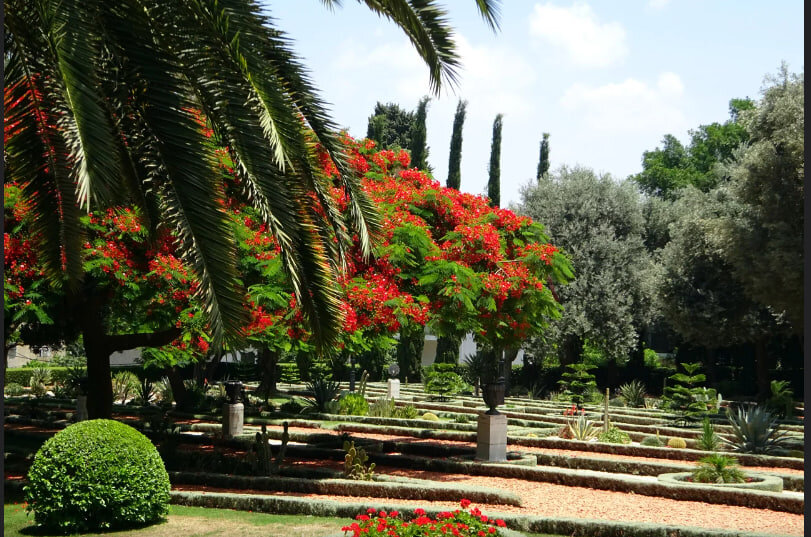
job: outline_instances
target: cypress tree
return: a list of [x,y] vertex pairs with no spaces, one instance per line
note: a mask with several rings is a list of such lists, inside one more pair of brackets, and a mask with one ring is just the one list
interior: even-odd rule
[[426,144],[427,135],[426,126],[427,105],[430,99],[427,95],[420,100],[413,125],[411,135],[411,165],[420,169],[428,169],[427,159],[428,155],[428,148]]
[[547,174],[550,166],[549,155],[549,133],[544,133],[540,147],[540,155],[536,178],[538,182]]
[[502,114],[498,114],[494,120],[490,160],[489,166],[488,195],[491,207],[496,207],[500,206],[500,154],[501,150]]
[[446,336],[440,336],[437,341],[437,348],[436,352],[435,363],[444,363],[459,364],[459,348],[461,343],[458,339]]
[[465,118],[467,102],[460,99],[457,108],[454,120],[450,147],[448,171],[448,176],[446,184],[447,187],[459,190],[461,183],[461,169],[462,131]]

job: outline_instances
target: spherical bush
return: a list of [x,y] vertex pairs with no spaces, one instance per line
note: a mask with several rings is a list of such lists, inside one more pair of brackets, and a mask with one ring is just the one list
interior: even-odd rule
[[153,444],[143,435],[130,426],[111,420],[91,420],[73,424],[46,441],[37,453],[28,474],[29,484],[25,489],[28,510],[34,512],[35,521],[48,529],[66,532],[73,532],[133,527],[159,521],[168,511],[170,484],[163,462]]

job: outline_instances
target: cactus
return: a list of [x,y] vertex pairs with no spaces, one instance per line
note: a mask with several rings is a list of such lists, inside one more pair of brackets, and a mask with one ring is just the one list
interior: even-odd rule
[[356,448],[353,441],[344,441],[343,448],[346,452],[345,459],[344,475],[350,479],[359,480],[372,480],[375,466],[375,463],[371,463],[367,468],[365,465],[369,457],[363,448]]
[[369,378],[369,374],[367,370],[363,370],[359,383],[358,391],[361,395],[365,397],[365,393],[368,379]]
[[258,475],[267,476],[277,472],[280,466],[283,461],[289,439],[288,422],[283,422],[283,434],[280,448],[278,453],[274,459],[265,423],[261,427],[261,433],[257,431],[253,447],[248,452],[248,457],[253,472]]
[[686,443],[684,439],[676,437],[668,439],[667,445],[671,448],[682,449],[686,448]]
[[439,419],[437,415],[433,413],[429,412],[427,412],[422,415],[421,419],[431,421],[439,421]]

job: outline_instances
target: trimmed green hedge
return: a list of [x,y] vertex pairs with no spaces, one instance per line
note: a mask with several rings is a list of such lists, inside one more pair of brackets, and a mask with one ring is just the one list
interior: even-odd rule
[[242,476],[232,476],[221,474],[190,472],[172,472],[169,479],[175,484],[202,485],[227,488],[248,489],[346,496],[363,496],[396,499],[457,502],[460,498],[466,498],[476,503],[521,506],[521,499],[517,494],[492,488],[466,486],[432,482],[423,480],[407,482],[361,481],[346,479],[307,479],[276,476],[264,477]]
[[[489,517],[503,519],[509,529],[514,530],[581,537],[670,537],[674,536],[685,537],[772,537],[776,536],[748,532],[713,530],[680,526],[570,518],[538,517],[519,516],[487,511]],[[171,503],[181,505],[240,510],[268,513],[354,518],[358,514],[365,513],[368,506],[389,511],[396,510],[405,513],[413,512],[413,506],[381,501],[373,505],[363,502],[339,502],[302,498],[221,493],[200,493],[173,491]],[[427,516],[435,517],[443,510],[425,506]],[[336,537],[343,534],[338,528],[335,533]]]
[[[14,382],[26,387],[30,387],[30,379],[35,369],[22,367],[20,368],[7,368],[5,374],[5,385]],[[70,369],[66,367],[50,367],[46,369],[50,372],[51,378],[51,382],[59,381],[63,382],[68,380],[70,372]]]

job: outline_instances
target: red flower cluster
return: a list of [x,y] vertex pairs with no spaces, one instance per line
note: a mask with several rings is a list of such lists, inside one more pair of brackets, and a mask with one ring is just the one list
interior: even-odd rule
[[[420,508],[415,509],[413,518],[407,521],[401,517],[397,511],[388,512],[369,508],[366,514],[356,515],[356,521],[341,528],[346,533],[351,532],[352,537],[410,537],[415,536],[438,537],[454,536],[463,537],[472,537],[499,536],[498,527],[507,527],[502,519],[490,519],[476,507],[468,511],[458,510],[451,512],[439,512],[435,518],[427,516],[425,510]],[[463,499],[461,503],[464,510],[470,506],[470,501]]]

